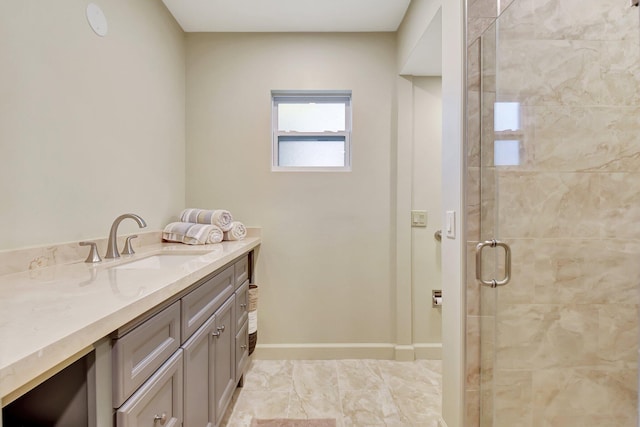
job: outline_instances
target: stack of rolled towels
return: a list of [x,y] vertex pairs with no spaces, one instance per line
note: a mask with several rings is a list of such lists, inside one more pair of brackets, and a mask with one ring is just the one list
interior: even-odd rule
[[240,240],[246,237],[246,228],[240,221],[234,221],[230,212],[222,209],[211,210],[199,209],[184,209],[180,215],[180,221],[171,223],[166,226],[163,232],[163,239],[167,241],[183,243],[193,245],[219,243],[224,240],[229,241]]

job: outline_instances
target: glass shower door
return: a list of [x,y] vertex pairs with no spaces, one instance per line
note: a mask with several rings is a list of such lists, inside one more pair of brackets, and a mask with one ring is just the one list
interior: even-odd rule
[[599,426],[638,427],[638,312],[640,277],[640,49],[637,11],[626,1],[578,0],[514,0],[481,38],[481,185],[480,241],[502,241],[511,248],[510,283],[495,287],[507,274],[506,252],[500,247],[484,247],[479,259],[483,284],[480,295],[480,375],[481,425],[485,427],[548,426]]

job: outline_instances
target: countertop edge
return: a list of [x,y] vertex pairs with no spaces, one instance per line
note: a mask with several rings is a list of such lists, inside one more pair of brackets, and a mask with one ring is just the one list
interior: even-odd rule
[[[242,241],[233,242],[233,246],[238,246],[194,272],[190,272],[159,289],[119,309],[91,322],[77,327],[74,332],[50,344],[44,346],[38,350],[4,366],[0,367],[0,397],[2,401],[2,406],[5,406],[5,398],[19,390],[36,379],[53,370],[68,360],[75,357],[120,327],[130,322],[167,300],[183,291],[197,281],[232,262],[239,257],[257,248],[261,243],[261,237],[249,237]],[[192,246],[181,249],[174,244],[160,244],[149,248],[143,252],[139,253],[139,258],[153,255],[167,250],[176,252],[193,250]]]

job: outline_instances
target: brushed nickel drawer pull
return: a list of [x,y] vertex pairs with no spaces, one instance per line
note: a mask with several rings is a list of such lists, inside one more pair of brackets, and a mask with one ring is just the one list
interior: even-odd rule
[[225,328],[225,325],[222,325],[222,326],[215,328],[218,330],[216,331],[223,332],[224,332]]
[[166,413],[162,413],[162,415],[155,415],[153,420],[155,424],[155,422],[159,421],[161,425],[164,425],[167,419],[167,415]]

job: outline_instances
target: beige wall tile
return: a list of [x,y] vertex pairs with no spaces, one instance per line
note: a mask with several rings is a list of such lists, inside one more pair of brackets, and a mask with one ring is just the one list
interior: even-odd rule
[[468,9],[467,14],[470,19],[477,18],[493,18],[497,17],[498,13],[498,0],[468,0]]
[[500,37],[498,56],[500,60],[497,73],[500,84],[500,100],[518,101],[528,105],[633,105],[637,103],[637,94],[640,87],[640,75],[635,71],[639,68],[638,51],[639,47],[637,41],[593,41],[571,40],[528,40],[512,39],[508,34]]
[[485,33],[492,25],[495,21],[495,18],[485,17],[486,18],[479,17],[481,18],[469,18],[468,22],[467,33],[467,39],[469,43],[473,43],[475,41]]
[[530,262],[532,278],[535,285],[534,302],[548,304],[609,304],[613,306],[637,301],[640,272],[634,276],[629,273],[636,270],[640,251],[640,242],[634,241],[612,240],[538,239],[533,244],[535,255]]
[[535,9],[536,37],[542,39],[606,40],[627,40],[631,39],[637,42],[638,34],[638,18],[637,13],[632,13],[629,8],[628,2],[621,1],[617,2],[609,2],[598,0],[538,0],[533,2]]
[[531,371],[520,371],[496,370],[495,377],[494,423],[494,427],[530,427],[534,425],[533,422],[532,375]]
[[480,390],[467,390],[465,394],[466,404],[466,409],[464,421],[464,427],[480,427]]
[[526,159],[525,168],[538,170],[577,171],[585,170],[607,172],[640,172],[640,137],[637,124],[640,110],[637,106],[627,107],[605,106],[549,106],[527,108],[523,109],[524,122],[528,125],[525,129],[525,136],[523,140],[523,152]]
[[466,365],[465,384],[466,390],[479,390],[480,386],[480,329],[481,321],[479,316],[467,316],[466,331],[466,352],[465,367]]
[[466,215],[467,224],[466,237],[468,242],[478,242],[480,239],[480,208],[481,204],[480,197],[480,174],[481,172],[479,167],[468,167],[467,172],[466,206],[467,210]]
[[[479,319],[480,337],[480,396],[474,395],[475,378],[467,384],[467,411],[472,422],[485,426],[637,426],[638,289],[640,270],[638,266],[640,207],[637,200],[640,162],[640,127],[637,95],[640,91],[640,54],[637,17],[624,2],[613,4],[596,0],[520,0],[500,2],[498,23],[478,30],[481,3],[470,5],[469,42],[483,30],[480,120],[481,154],[480,239],[498,237],[511,243],[514,261],[511,284],[498,290],[472,287],[472,274],[467,274],[469,350],[467,375],[472,374]],[[521,130],[494,134],[493,126],[495,101],[521,102]],[[520,165],[493,168],[494,139],[520,139]],[[471,235],[476,233],[474,202],[477,197],[475,175],[468,172],[468,182],[473,184],[467,196]],[[469,110],[470,136],[474,138],[479,123],[472,106]],[[486,260],[485,271],[500,263],[500,255]],[[469,73],[468,88],[478,87],[477,76]],[[474,92],[468,99],[476,104],[479,98]],[[476,317],[479,291],[481,317]],[[469,165],[476,153],[468,149]],[[473,49],[469,49],[470,63],[474,64]],[[472,259],[466,268],[475,267]]]
[[[602,365],[609,365],[633,370],[637,368],[638,348],[638,304],[630,303],[632,304],[618,304],[602,305],[598,306],[598,355]],[[630,302],[634,301],[634,298],[629,298]]]
[[531,304],[512,304],[500,306],[497,318],[496,355],[496,369],[538,369],[581,366],[591,366],[599,362],[597,336],[594,331],[598,331],[598,305],[569,305],[551,304],[547,305]]
[[512,238],[535,237],[543,238],[554,237],[599,237],[602,233],[602,209],[605,209],[601,198],[599,177],[593,174],[565,173],[535,173],[499,171],[500,188],[498,206],[498,220],[501,238]]
[[[606,416],[618,418],[622,413],[626,416],[637,413],[637,370],[610,369],[598,368],[567,368],[563,369],[540,370],[533,373],[534,407],[534,418],[536,425],[544,425],[544,420],[560,416],[569,417]],[[608,424],[618,427],[634,427],[638,424],[634,423],[622,424]]]

